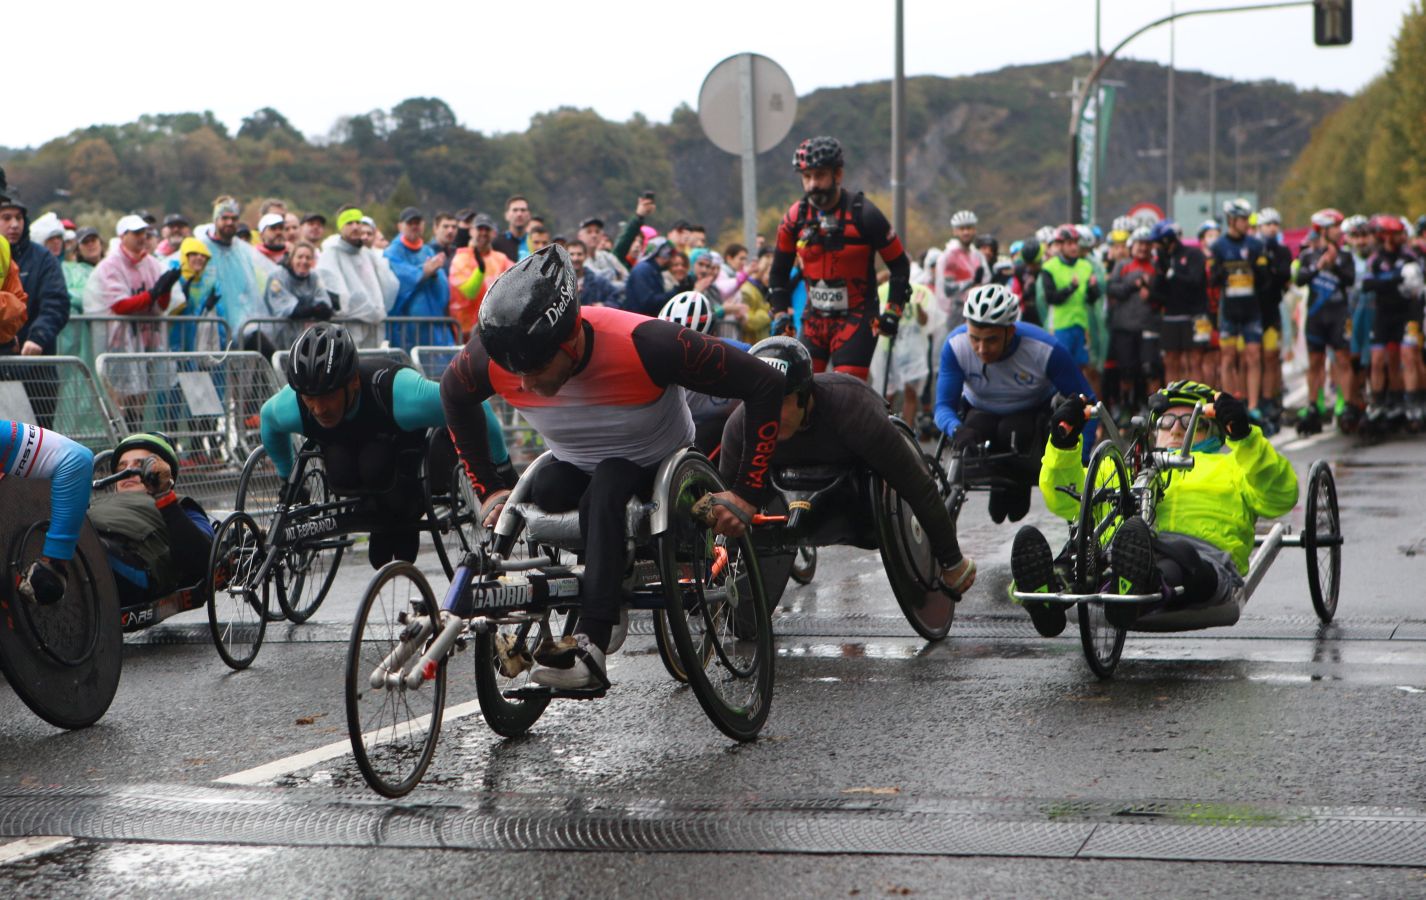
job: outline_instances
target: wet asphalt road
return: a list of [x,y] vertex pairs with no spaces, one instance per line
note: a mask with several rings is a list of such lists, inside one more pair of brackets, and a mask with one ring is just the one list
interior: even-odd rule
[[[1180,635],[1130,634],[1116,679],[1100,683],[1085,666],[1073,624],[1060,639],[1039,639],[1005,596],[1012,526],[991,526],[978,496],[961,515],[961,541],[982,572],[947,641],[931,647],[909,636],[873,552],[824,550],[815,584],[788,591],[779,614],[776,700],[761,741],[735,747],[708,725],[691,694],[667,680],[645,630],[610,660],[615,689],[597,703],[555,703],[525,739],[499,740],[475,713],[448,721],[426,782],[400,804],[370,794],[346,751],[341,675],[347,629],[370,572],[361,556],[345,561],[336,589],[311,625],[273,628],[253,669],[230,674],[207,643],[202,617],[191,613],[130,638],[119,694],[105,719],[88,730],[64,734],[36,719],[5,689],[0,697],[0,834],[79,835],[35,855],[0,863],[0,889],[15,895],[387,896],[417,885],[504,896],[1027,895],[1277,893],[1310,896],[1419,896],[1426,891],[1426,868],[1309,865],[1317,861],[1426,860],[1426,518],[1421,501],[1426,441],[1398,439],[1367,448],[1335,437],[1284,443],[1303,480],[1313,457],[1334,460],[1346,539],[1339,621],[1319,630],[1308,598],[1301,550],[1285,548],[1236,627]],[[1333,856],[1336,837],[1309,848],[1263,841],[1303,822],[1373,828],[1367,846],[1406,845],[1406,852]],[[468,656],[456,658],[448,706],[475,698]],[[362,824],[371,817],[431,820],[415,837]],[[1029,520],[1057,536],[1063,529],[1038,503]],[[40,847],[0,845],[0,861]],[[765,845],[740,844],[738,828],[753,829]],[[1133,850],[1130,830],[1157,848]],[[264,773],[214,783],[270,763]]]

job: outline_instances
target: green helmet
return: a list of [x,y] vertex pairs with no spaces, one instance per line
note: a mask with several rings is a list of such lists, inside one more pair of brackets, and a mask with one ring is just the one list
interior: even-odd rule
[[1149,401],[1150,411],[1156,416],[1173,406],[1184,405],[1192,406],[1199,402],[1210,404],[1215,401],[1216,391],[1210,386],[1201,382],[1190,380],[1179,380],[1169,384],[1152,395]]
[[122,439],[114,449],[109,459],[111,474],[117,471],[120,458],[127,450],[139,448],[149,450],[166,462],[170,468],[175,483],[179,470],[178,455],[170,438],[162,432],[132,434]]

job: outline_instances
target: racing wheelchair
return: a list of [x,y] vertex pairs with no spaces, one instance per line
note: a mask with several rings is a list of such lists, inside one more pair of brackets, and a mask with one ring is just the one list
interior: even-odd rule
[[[446,699],[447,665],[456,652],[472,646],[477,698],[486,724],[505,738],[525,734],[554,699],[593,699],[605,695],[608,683],[582,690],[555,690],[529,681],[536,646],[572,633],[579,608],[583,568],[571,557],[583,547],[577,511],[550,514],[528,502],[534,477],[554,458],[548,451],[532,463],[511,493],[493,530],[463,557],[443,601],[438,602],[425,576],[411,564],[392,561],[373,577],[353,626],[345,669],[347,722],[355,759],[368,785],[386,797],[404,796],[419,783],[434,754]],[[709,719],[722,732],[740,743],[755,740],[769,713],[773,687],[773,643],[766,601],[750,537],[728,540],[716,536],[698,508],[703,497],[725,490],[717,470],[697,450],[685,449],[664,460],[657,472],[649,503],[633,498],[626,507],[627,567],[623,588],[626,608],[653,611],[672,646],[658,641],[666,667],[677,665]]]
[[[955,602],[940,585],[941,568],[929,540],[909,505],[876,474],[861,466],[775,466],[769,473],[776,492],[767,507],[771,527],[753,533],[769,609],[775,608],[795,570],[801,548],[843,544],[878,550],[897,603],[915,632],[928,641],[939,641],[947,636],[954,618]],[[893,415],[891,422],[931,470],[933,462],[925,457],[910,427]]]
[[[1254,538],[1254,549],[1243,585],[1217,604],[1166,604],[1163,594],[1121,594],[1108,591],[1108,549],[1117,527],[1136,514],[1153,528],[1156,508],[1175,472],[1192,470],[1194,462],[1191,446],[1200,417],[1213,415],[1212,405],[1195,405],[1181,449],[1154,449],[1146,418],[1135,416],[1127,434],[1121,433],[1103,405],[1088,408],[1108,436],[1092,452],[1081,489],[1058,486],[1081,505],[1077,517],[1069,524],[1069,541],[1055,564],[1067,589],[1053,594],[1013,591],[1014,598],[1076,607],[1082,647],[1088,665],[1098,678],[1111,678],[1119,662],[1127,631],[1174,632],[1233,625],[1283,546],[1306,550],[1306,571],[1311,602],[1321,623],[1329,623],[1336,613],[1340,583],[1342,537],[1334,477],[1327,461],[1317,460],[1310,466],[1302,532],[1294,535],[1288,523],[1276,522]],[[1127,628],[1114,624],[1106,610],[1116,605],[1139,606],[1143,612]]]
[[[471,548],[475,513],[471,491],[444,430],[431,430],[422,449],[421,471],[424,511],[416,523],[391,523],[388,516],[366,506],[367,493],[339,496],[330,489],[322,462],[322,452],[312,441],[304,442],[286,485],[278,479],[266,451],[260,447],[251,452],[240,475],[234,512],[217,527],[209,571],[221,574],[223,582],[215,587],[209,606],[209,624],[221,657],[234,670],[249,667],[259,651],[268,621],[305,622],[316,612],[331,588],[342,559],[355,542],[354,534],[414,528],[430,533],[436,554],[448,578],[455,573],[454,564]],[[274,594],[278,610],[270,609]]]

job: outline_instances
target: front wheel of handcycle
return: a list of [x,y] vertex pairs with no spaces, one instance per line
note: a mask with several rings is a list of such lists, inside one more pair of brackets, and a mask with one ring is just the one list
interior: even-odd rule
[[[1099,592],[1109,545],[1118,528],[1134,511],[1130,481],[1122,455],[1114,444],[1106,442],[1096,447],[1088,464],[1072,541],[1074,591],[1086,594]],[[1111,677],[1121,657],[1126,631],[1109,621],[1104,604],[1100,602],[1085,602],[1078,605],[1079,632],[1086,661],[1096,676],[1103,679]]]
[[709,526],[692,516],[692,507],[703,495],[724,491],[720,475],[703,456],[689,452],[675,465],[670,483],[667,530],[658,536],[659,567],[668,627],[690,685],[707,716],[722,733],[743,743],[755,739],[765,722],[772,701],[774,651],[766,598],[752,545],[748,536],[720,543]]
[[1326,460],[1317,460],[1312,464],[1309,474],[1302,542],[1306,558],[1308,586],[1313,607],[1320,621],[1325,624],[1331,622],[1336,612],[1339,594],[1342,535],[1334,477]]
[[411,563],[396,560],[379,569],[368,586],[350,636],[345,671],[345,707],[349,735],[357,765],[368,784],[381,795],[392,798],[404,796],[418,784],[432,760],[439,735],[446,694],[446,659],[438,661],[433,679],[422,679],[417,688],[408,687],[407,676],[412,674],[440,628],[436,599],[425,576]]
[[257,583],[256,577],[266,558],[263,534],[251,516],[243,512],[234,512],[218,526],[211,548],[206,586],[208,623],[215,646],[224,663],[234,670],[243,670],[252,664],[262,645],[267,623],[268,581]]
[[[276,594],[278,605],[285,617],[295,624],[302,624],[314,614],[330,591],[345,550],[353,542],[349,536],[336,534],[325,537],[305,540],[287,551],[281,565],[275,568]],[[313,460],[308,460],[302,475],[302,486],[313,504],[326,504],[332,501],[324,470]]]
[[[940,583],[941,568],[929,536],[917,519],[909,502],[898,494],[880,477],[874,475],[870,481],[871,504],[880,554],[887,577],[898,605],[915,632],[926,641],[939,641],[946,637],[953,623],[956,603]],[[921,451],[909,427],[894,417],[890,420],[919,458]]]

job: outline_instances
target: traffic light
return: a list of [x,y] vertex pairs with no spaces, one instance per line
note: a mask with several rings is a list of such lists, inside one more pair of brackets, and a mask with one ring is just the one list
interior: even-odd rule
[[1350,44],[1352,40],[1352,0],[1314,0],[1314,40],[1317,46],[1340,46]]

